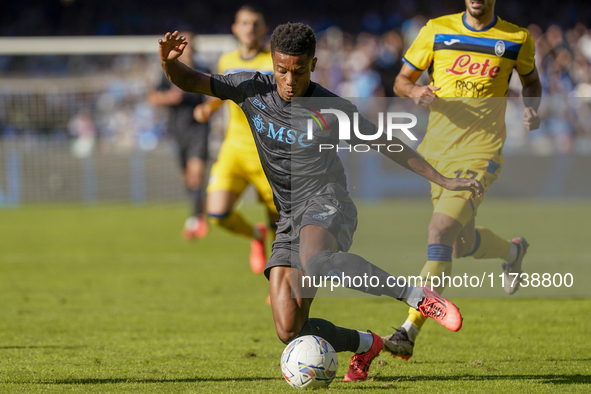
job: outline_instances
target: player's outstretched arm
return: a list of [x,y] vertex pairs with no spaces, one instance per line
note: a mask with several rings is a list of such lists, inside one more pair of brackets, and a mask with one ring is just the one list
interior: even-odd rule
[[161,60],[161,65],[168,79],[174,84],[186,92],[198,93],[212,96],[209,76],[198,72],[180,62],[178,59],[183,52],[188,43],[183,35],[179,37],[179,31],[172,32],[174,33],[166,32],[164,40],[159,40],[159,46],[158,53]]
[[[448,178],[443,176],[434,168],[421,156],[415,151],[397,138],[393,138],[392,141],[375,141],[379,144],[383,143],[400,145],[404,148],[399,152],[390,152],[381,148],[380,152],[395,162],[434,183],[449,190],[456,191],[467,190],[471,191],[471,198],[481,197],[484,191],[481,183],[477,179],[459,178]],[[381,137],[385,139],[385,135]]]
[[394,87],[393,89],[395,94],[400,97],[411,97],[417,105],[426,108],[430,106],[433,101],[437,96],[434,92],[441,88],[432,85],[422,86],[416,85],[416,83],[422,73],[422,72],[414,69],[405,63],[396,78]]

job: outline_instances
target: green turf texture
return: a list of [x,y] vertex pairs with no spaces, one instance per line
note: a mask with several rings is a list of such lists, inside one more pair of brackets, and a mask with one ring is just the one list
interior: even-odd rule
[[[276,337],[270,307],[264,302],[269,290],[265,277],[252,275],[247,261],[249,242],[214,228],[207,239],[188,243],[179,236],[187,207],[179,204],[138,206],[38,206],[0,211],[0,393],[294,393],[281,376],[279,362],[284,346]],[[421,334],[413,357],[408,363],[383,354],[372,364],[367,382],[342,383],[351,353],[340,353],[337,378],[326,392],[481,393],[591,393],[591,303],[589,299],[503,299],[455,299],[465,318],[461,332],[452,333],[429,321]],[[499,201],[487,201],[477,219],[504,237],[527,235],[531,245],[525,264],[551,259],[591,262],[589,234],[591,204],[584,202]],[[412,274],[421,270],[426,254],[426,229],[430,214],[430,202],[400,200],[372,205],[360,204],[360,223],[352,251],[369,257],[371,261]],[[388,334],[405,320],[407,307],[396,300],[368,298],[316,299],[311,313],[342,326]],[[251,219],[261,218],[260,208],[245,207],[241,210]],[[499,260],[484,263],[500,274]],[[477,264],[472,259],[463,259],[462,264]]]

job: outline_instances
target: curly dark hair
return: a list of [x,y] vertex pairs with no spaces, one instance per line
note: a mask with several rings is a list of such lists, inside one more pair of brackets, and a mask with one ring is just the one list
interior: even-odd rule
[[272,55],[276,51],[283,54],[293,56],[297,56],[305,54],[310,58],[313,58],[315,54],[316,42],[316,38],[313,29],[309,26],[302,23],[289,23],[282,24],[276,27],[272,34],[270,43]]

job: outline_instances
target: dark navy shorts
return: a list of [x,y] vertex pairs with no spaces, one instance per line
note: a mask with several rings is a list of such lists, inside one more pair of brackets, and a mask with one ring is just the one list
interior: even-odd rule
[[353,235],[357,227],[357,209],[345,188],[338,184],[328,184],[313,197],[292,207],[290,214],[281,213],[277,226],[277,235],[272,247],[272,254],[267,264],[264,273],[268,279],[272,267],[279,266],[289,266],[303,271],[299,256],[300,230],[307,225],[316,225],[326,229],[338,240],[339,251],[348,251],[352,245]]
[[198,158],[206,162],[208,155],[208,145],[209,129],[207,125],[200,124],[195,124],[182,131],[182,133],[175,134],[175,139],[177,143],[181,168],[186,168],[187,161],[192,158]]

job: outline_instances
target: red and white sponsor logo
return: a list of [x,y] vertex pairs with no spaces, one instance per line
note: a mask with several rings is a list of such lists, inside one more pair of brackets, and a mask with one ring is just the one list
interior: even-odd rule
[[500,66],[491,66],[488,58],[482,63],[472,60],[472,57],[468,54],[462,54],[456,59],[451,67],[446,69],[446,73],[450,73],[458,76],[466,74],[476,76],[476,75],[487,76],[490,78],[494,78],[500,73]]

